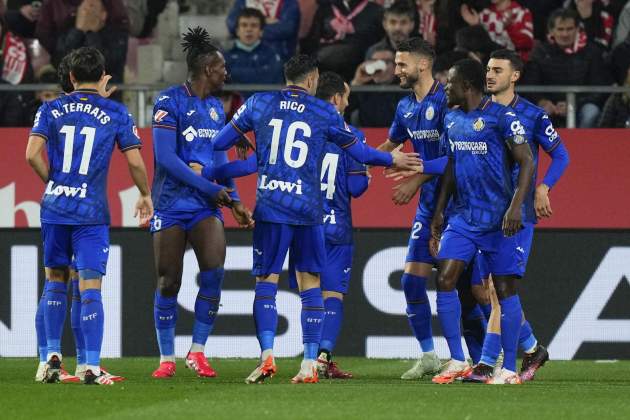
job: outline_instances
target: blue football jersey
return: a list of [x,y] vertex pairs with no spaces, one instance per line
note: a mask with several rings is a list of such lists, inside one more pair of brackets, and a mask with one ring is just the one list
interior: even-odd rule
[[[432,160],[441,156],[440,137],[444,130],[444,116],[447,110],[447,100],[445,92],[441,84],[436,80],[428,93],[421,101],[417,101],[414,92],[399,101],[394,120],[389,130],[389,140],[396,143],[402,143],[409,139],[412,143],[414,151],[418,153],[423,160]],[[439,177],[435,177],[423,184],[419,198],[417,214],[427,220],[432,217],[435,207],[439,182]]]
[[[537,223],[537,220],[534,206],[535,200],[535,189],[537,178],[537,174],[539,151],[539,147],[549,154],[552,151],[562,142],[550,119],[543,109],[536,105],[517,95],[516,94],[509,106],[513,109],[521,122],[525,130],[525,135],[529,142],[532,151],[534,166],[534,173],[531,188],[523,204],[523,222],[528,223]],[[519,165],[515,163],[513,173],[513,180],[515,186],[517,183],[519,169]]]
[[258,175],[256,202],[254,216],[255,220],[293,225],[311,225],[322,224],[323,215],[320,175],[327,141],[334,142],[343,149],[355,143],[357,139],[345,125],[343,119],[331,104],[309,94],[303,89],[296,87],[289,87],[279,91],[259,93],[252,96],[242,105],[230,122],[239,132],[244,133],[251,131],[255,132]]
[[[202,99],[194,95],[186,83],[168,88],[158,95],[154,105],[153,122],[153,127],[175,130],[177,137],[177,156],[188,165],[193,162],[206,166],[212,166],[215,160],[221,158],[217,154],[225,155],[226,152],[214,151],[213,139],[225,124],[225,116],[221,101],[217,98],[212,96]],[[156,210],[166,211],[194,212],[213,206],[207,197],[198,190],[183,183],[169,175],[167,171],[156,163],[152,191],[153,202]]]
[[[323,199],[325,239],[327,243],[336,244],[349,244],[353,243],[352,230],[351,195],[349,191],[348,182],[348,176],[367,176],[367,167],[353,158],[346,152],[333,143],[328,143],[326,147],[326,153],[323,160],[321,172],[321,188]],[[348,126],[360,142],[367,143],[364,134],[354,127]]]
[[512,177],[513,164],[506,141],[512,137],[517,144],[526,142],[524,128],[512,109],[492,102],[490,98],[483,98],[479,107],[467,113],[460,110],[453,110],[445,116],[445,123],[449,144],[448,154],[454,161],[454,172],[456,184],[456,190],[453,214],[448,224],[458,225],[468,230],[485,232],[500,229],[504,215],[510,205],[514,191],[514,185]]
[[94,90],[78,90],[41,105],[36,114],[31,134],[40,136],[47,140],[47,149],[49,164],[49,179],[41,203],[41,222],[54,224],[79,225],[110,224],[110,217],[107,199],[107,177],[113,150],[115,143],[121,151],[142,147],[133,120],[126,107],[120,103],[102,97]]

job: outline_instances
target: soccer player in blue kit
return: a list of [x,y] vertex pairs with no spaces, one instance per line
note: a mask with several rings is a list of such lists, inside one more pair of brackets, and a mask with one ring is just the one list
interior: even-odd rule
[[[223,55],[212,42],[206,30],[199,27],[190,30],[184,36],[183,44],[189,75],[185,83],[162,91],[157,97],[154,108],[153,131],[155,162],[155,174],[153,182],[153,197],[156,210],[150,226],[152,234],[158,279],[154,300],[154,319],[160,353],[160,365],[151,375],[156,378],[169,378],[175,375],[175,329],[177,318],[177,297],[182,281],[183,260],[187,242],[191,244],[199,265],[199,290],[195,304],[195,315],[191,346],[184,363],[200,377],[213,377],[217,374],[205,358],[204,349],[218,312],[224,273],[226,246],[221,205],[230,205],[233,215],[240,225],[251,225],[251,214],[241,203],[231,180],[222,180],[223,186],[200,177],[190,166],[210,168],[227,162],[226,152],[213,149],[214,138],[226,123],[221,101],[213,95],[222,88],[227,74]],[[226,187],[232,190],[228,195]]]
[[[522,72],[523,64],[518,54],[510,50],[505,49],[495,51],[491,54],[486,71],[487,92],[493,95],[494,101],[513,109],[523,126],[532,151],[534,166],[533,186],[536,184],[539,147],[553,159],[541,183],[534,189],[532,188],[525,199],[523,207],[523,221],[524,227],[517,235],[523,259],[520,276],[524,275],[527,261],[532,245],[534,226],[540,218],[550,217],[552,212],[548,195],[550,190],[559,180],[569,163],[569,155],[551,121],[543,109],[533,104],[515,93],[515,86]],[[538,343],[528,321],[523,317],[519,339],[519,345],[525,353],[522,364],[520,376],[522,381],[532,380],[537,369],[543,365],[549,358],[546,348]],[[480,363],[474,367],[473,372],[464,380],[472,382],[487,382],[491,377],[501,346],[499,334],[488,333]],[[482,285],[473,285],[474,293],[483,299]],[[480,278],[487,278],[486,264],[481,264],[482,272]],[[514,168],[514,178],[518,177],[518,167]],[[500,308],[493,307],[492,309],[500,312]]]
[[[138,150],[141,146],[133,120],[124,105],[101,97],[97,91],[99,82],[105,76],[103,55],[96,48],[84,47],[72,52],[69,60],[70,78],[75,89],[72,93],[42,105],[36,115],[26,151],[27,160],[41,179],[47,184],[42,200],[41,209],[42,236],[44,247],[44,261],[47,282],[46,289],[45,327],[47,346],[47,366],[43,381],[51,383],[58,381],[61,367],[61,337],[66,308],[68,268],[74,255],[80,279],[81,316],[80,321],[86,352],[85,384],[113,385],[113,381],[101,372],[100,361],[104,317],[101,293],[101,278],[105,275],[109,246],[109,214],[106,191],[106,180],[114,144],[125,154],[133,181],[141,192],[135,209],[141,223],[149,221],[153,211],[145,166]],[[46,145],[49,163],[42,157],[42,151]]]
[[[441,156],[440,137],[443,131],[443,119],[447,108],[446,97],[442,85],[432,77],[432,65],[435,58],[435,53],[431,45],[420,38],[412,38],[398,44],[395,60],[395,71],[401,87],[413,90],[409,95],[400,100],[393,123],[389,130],[388,140],[378,147],[382,150],[393,150],[408,139],[424,161],[433,160]],[[418,379],[427,374],[437,373],[441,365],[440,361],[434,350],[432,331],[432,315],[426,285],[436,261],[429,251],[429,242],[431,235],[429,226],[435,205],[436,191],[439,184],[439,178],[417,173],[396,187],[394,198],[395,204],[407,204],[422,185],[417,210],[412,225],[403,275],[401,281],[407,304],[406,311],[410,327],[418,341],[423,354],[410,369],[402,374],[401,379]]]
[[[516,236],[522,228],[522,206],[530,190],[534,168],[532,154],[525,135],[525,130],[513,111],[484,97],[485,73],[481,64],[470,58],[456,63],[449,71],[446,89],[449,108],[455,108],[445,118],[445,134],[450,146],[448,152],[449,159],[445,170],[431,226],[433,237],[440,240],[437,308],[439,319],[451,353],[451,359],[440,373],[433,378],[434,383],[451,383],[456,379],[468,375],[471,369],[464,357],[460,328],[461,306],[456,287],[457,280],[476,254],[480,252],[492,276],[501,307],[501,340],[505,355],[504,367],[499,376],[492,379],[496,383],[519,383],[520,379],[516,372],[516,357],[522,314],[517,288],[517,280],[521,275],[523,262]],[[444,212],[452,194],[454,199],[454,210],[443,233]],[[515,183],[512,175],[513,163],[518,164],[518,175]]]
[[276,367],[273,355],[273,343],[277,326],[277,312],[275,302],[279,275],[288,250],[295,265],[297,281],[302,303],[302,323],[304,356],[299,373],[292,379],[292,383],[314,383],[318,381],[316,365],[324,315],[324,304],[320,287],[320,277],[326,257],[320,175],[327,142],[332,142],[362,163],[420,170],[420,162],[416,154],[406,154],[399,152],[383,153],[364,145],[347,129],[342,117],[332,105],[315,97],[319,75],[317,62],[309,56],[297,55],[286,62],[284,69],[288,86],[280,91],[255,94],[239,109],[230,123],[216,136],[215,149],[226,149],[235,144],[246,132],[254,131],[256,138],[256,155],[246,161],[251,172],[258,171],[258,185],[254,218],[256,222],[253,241],[253,274],[256,278],[254,313],[257,335],[261,348],[261,362],[245,381],[256,384],[275,374]]

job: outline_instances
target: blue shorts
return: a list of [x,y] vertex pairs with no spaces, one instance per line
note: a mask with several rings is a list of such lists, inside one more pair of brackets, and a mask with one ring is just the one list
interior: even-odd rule
[[524,270],[523,254],[517,250],[518,246],[517,236],[505,237],[501,230],[490,232],[480,232],[470,231],[449,225],[442,235],[438,256],[439,260],[455,259],[470,263],[479,252],[487,266],[488,273],[498,276],[514,275],[521,277]]
[[282,272],[283,264],[288,251],[295,270],[302,272],[320,273],[326,261],[326,252],[323,225],[290,225],[260,221],[257,221],[253,233],[253,265],[252,276],[265,276],[271,274],[278,274]]
[[429,248],[429,242],[432,236],[430,229],[430,222],[418,215],[416,215],[412,227],[408,244],[408,251],[405,262],[415,262],[431,264],[435,264],[436,261],[430,253]]
[[223,218],[221,210],[216,208],[207,208],[196,212],[162,211],[155,211],[154,215],[150,223],[150,232],[153,233],[164,230],[174,226],[178,226],[185,231],[189,231],[200,221],[210,217],[215,217],[223,223]]
[[[529,223],[524,225],[524,226],[515,236],[517,244],[517,252],[521,255],[522,263],[519,267],[521,271],[518,273],[520,277],[524,276],[529,256],[530,255],[534,232],[534,224]],[[482,255],[478,260],[479,273],[480,279],[489,278],[489,270],[486,261]]]
[[483,285],[483,279],[488,278],[487,270],[487,266],[483,260],[483,258],[480,252],[478,252],[474,259],[472,263],[473,265],[471,275],[471,285]]
[[[326,253],[326,262],[322,269],[320,277],[322,291],[329,291],[341,293],[345,295],[348,291],[351,274],[352,261],[354,248],[352,244],[335,244],[325,243]],[[289,285],[293,290],[298,288],[293,259],[289,259]]]
[[41,229],[43,242],[44,266],[50,268],[70,267],[74,254],[74,262],[77,271],[82,270],[93,270],[105,275],[109,252],[109,225],[66,225],[43,223]]

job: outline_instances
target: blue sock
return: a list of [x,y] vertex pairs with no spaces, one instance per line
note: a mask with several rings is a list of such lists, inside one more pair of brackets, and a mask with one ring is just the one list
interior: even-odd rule
[[485,337],[483,345],[482,355],[479,362],[489,366],[495,366],[496,362],[501,350],[501,334],[499,334],[488,332]]
[[305,290],[300,292],[302,304],[301,319],[304,348],[304,360],[312,360],[316,359],[322,331],[324,316],[324,304],[321,289],[318,287]]
[[426,278],[413,275],[405,272],[402,276],[401,281],[407,304],[406,311],[409,324],[414,334],[420,345],[423,352],[429,352],[434,350],[434,344],[432,334],[432,316],[426,288]]
[[48,354],[54,352],[61,354],[61,340],[66,313],[67,305],[67,287],[66,283],[48,281],[46,286],[45,299],[44,319],[46,335],[47,349]]
[[329,352],[333,352],[342,324],[344,312],[343,301],[335,297],[330,297],[324,300],[324,307],[325,311],[321,339],[319,346],[320,350],[326,350]]
[[483,313],[478,304],[471,308],[463,312],[462,315],[463,335],[467,345],[468,350],[474,364],[478,363],[481,357],[484,340],[487,326],[487,322]]
[[537,340],[534,335],[530,323],[524,318],[521,328],[519,336],[519,345],[522,351],[529,351],[534,348],[537,344]]
[[465,362],[465,358],[462,346],[461,339],[460,323],[461,319],[461,305],[459,299],[457,290],[445,292],[437,291],[437,310],[443,333],[447,341],[452,359]]
[[200,345],[205,346],[207,339],[213,328],[215,319],[219,309],[221,291],[224,275],[224,271],[223,266],[219,268],[203,271],[199,274],[200,280],[200,287],[195,304],[195,320],[193,326],[193,331],[192,342]]
[[84,336],[81,327],[81,298],[79,288],[79,279],[72,279],[72,286],[73,290],[72,292],[71,315],[71,326],[74,337],[76,350],[77,365],[86,364],[86,352]]
[[154,298],[154,320],[159,348],[161,356],[175,356],[174,344],[175,336],[175,327],[177,319],[177,297],[167,297],[163,296],[156,290]]
[[81,299],[81,329],[84,335],[86,352],[86,364],[90,366],[100,367],[100,356],[104,330],[104,314],[101,291],[100,289],[87,289],[80,293]]
[[35,323],[38,347],[39,354],[39,358],[41,362],[47,362],[47,345],[45,323],[45,313],[47,302],[45,297],[46,293],[46,287],[48,282],[46,281],[44,285],[44,290],[41,296],[39,301],[35,319]]
[[276,296],[278,288],[277,284],[269,282],[257,282],[255,288],[255,297],[253,305],[253,312],[257,337],[262,351],[273,349],[275,335],[277,330],[278,318],[276,303]]
[[480,307],[487,321],[488,319],[489,321],[491,312],[492,309],[491,304],[479,304]]
[[500,301],[501,307],[501,340],[504,353],[504,361],[503,365],[505,369],[516,372],[516,362],[519,336],[522,318],[522,309],[518,295],[514,295]]

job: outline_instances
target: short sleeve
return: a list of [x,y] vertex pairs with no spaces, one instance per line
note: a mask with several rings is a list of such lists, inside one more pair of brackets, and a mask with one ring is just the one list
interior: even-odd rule
[[34,119],[34,123],[30,134],[32,135],[39,136],[47,140],[48,140],[49,136],[49,130],[50,108],[48,103],[43,103],[39,108],[35,115]]
[[156,100],[154,107],[152,126],[154,128],[165,128],[175,130],[177,129],[177,110],[171,97],[165,94],[160,94]]
[[534,139],[546,152],[550,152],[558,146],[562,142],[550,119],[546,113],[542,112],[537,118],[535,131],[534,135]]
[[137,128],[131,114],[125,114],[124,122],[119,125],[117,136],[117,142],[119,150],[123,152],[135,148],[140,148],[142,144],[139,137]]
[[233,127],[243,135],[253,130],[254,127],[253,124],[254,119],[252,117],[255,107],[256,95],[252,95],[235,113],[230,123]]
[[504,114],[499,117],[499,126],[502,138],[505,142],[509,142],[511,144],[518,145],[527,143],[524,126],[512,110],[503,111]]
[[389,140],[395,143],[404,143],[409,137],[408,133],[403,123],[404,118],[400,109],[400,104],[399,104],[396,111],[394,119],[389,129],[388,136]]

